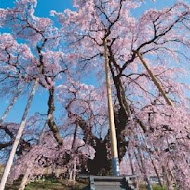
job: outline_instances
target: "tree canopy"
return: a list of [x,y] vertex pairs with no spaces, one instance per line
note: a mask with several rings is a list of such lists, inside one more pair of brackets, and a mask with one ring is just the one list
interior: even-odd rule
[[[20,125],[14,121],[4,121],[7,115],[14,106],[17,99],[30,96],[35,82],[39,84],[34,96],[43,91],[48,95],[46,114],[38,113],[28,116],[26,122],[22,137],[16,151],[15,161],[8,179],[13,180],[25,173],[26,168],[31,168],[31,176],[36,176],[35,168],[51,167],[64,169],[64,175],[71,175],[75,164],[78,172],[88,172],[97,175],[107,175],[111,173],[110,131],[108,125],[108,117],[105,82],[104,59],[104,46],[103,41],[107,39],[108,58],[112,84],[112,91],[116,132],[121,173],[130,174],[138,174],[147,182],[149,176],[155,173],[159,179],[162,175],[170,189],[174,183],[180,189],[187,190],[190,186],[189,169],[190,157],[190,116],[189,91],[190,87],[187,78],[189,74],[190,48],[190,5],[182,1],[178,1],[170,7],[165,7],[161,10],[153,9],[147,10],[137,18],[133,13],[142,6],[143,1],[121,0],[73,0],[73,10],[67,9],[62,12],[50,11],[51,16],[55,19],[37,17],[34,12],[38,0],[16,0],[14,8],[0,9],[0,26],[8,31],[0,33],[0,80],[1,98],[6,97],[10,103],[0,121],[0,156],[6,161]],[[96,81],[91,85],[84,81],[92,79]],[[57,108],[60,114],[53,114]],[[162,88],[162,93],[158,87]]]

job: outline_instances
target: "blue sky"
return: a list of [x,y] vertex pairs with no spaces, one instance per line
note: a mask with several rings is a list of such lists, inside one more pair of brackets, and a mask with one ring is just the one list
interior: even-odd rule
[[[35,11],[35,15],[41,17],[48,17],[49,15],[50,10],[55,10],[61,13],[64,9],[68,8],[72,9],[72,0],[38,0],[38,2],[37,7]],[[159,9],[173,4],[176,0],[157,0],[156,3],[155,3],[150,0],[146,0],[142,7],[138,8],[138,9],[133,11],[132,14],[137,17],[138,17],[146,10],[151,8],[155,8]],[[36,112],[45,113],[46,113],[47,109],[47,105],[48,95],[43,91],[42,91],[35,96],[30,113],[31,114]],[[6,121],[11,121],[20,122],[21,117],[26,103],[26,98],[21,97],[14,107],[14,108],[10,113]],[[14,0],[0,0],[0,8],[14,7]],[[4,99],[1,99],[0,108],[0,115],[2,114],[8,103],[8,100]],[[61,111],[58,107],[56,110],[56,114],[54,115],[59,115],[63,113]],[[90,78],[87,78],[87,84],[92,83],[95,81],[90,81]],[[0,32],[4,32],[7,30],[0,30]]]
[[[36,9],[35,13],[37,16],[41,16],[45,17],[49,16],[49,11],[52,10],[60,11],[60,12],[67,8],[72,8],[72,0],[38,0],[37,8]],[[137,16],[138,16],[143,13],[145,9],[154,8],[160,9],[160,8],[171,5],[175,2],[177,1],[175,0],[158,0],[155,2],[150,1],[152,0],[147,0],[143,3],[143,7],[140,7],[140,9],[136,10],[134,14]],[[0,0],[0,7],[4,8],[9,7],[13,7],[14,5],[14,0]]]
[[[48,17],[49,15],[50,10],[54,10],[62,12],[64,9],[68,8],[72,8],[72,1],[70,0],[38,0],[38,2],[37,6],[35,10],[35,15],[41,17]],[[34,112],[46,113],[47,109],[48,94],[43,91],[37,91],[40,92],[36,95],[35,96],[33,101],[32,106],[30,113],[31,114],[36,113]],[[26,103],[27,98],[20,97],[19,99],[10,113],[7,118],[6,121],[11,121],[20,122]],[[10,7],[10,8],[14,6],[14,0],[0,0],[0,8],[5,8]],[[0,115],[2,114],[9,102],[9,101],[5,99],[1,99],[0,108]],[[57,108],[56,111],[56,115],[59,115],[59,112]],[[1,31],[5,32],[4,30]]]
[[[36,14],[42,16],[47,16],[49,15],[49,11],[52,10],[62,11],[67,8],[72,8],[72,0],[38,0],[37,8],[36,10]],[[13,7],[14,5],[14,0],[0,0],[0,7],[4,7],[2,8],[9,7]]]

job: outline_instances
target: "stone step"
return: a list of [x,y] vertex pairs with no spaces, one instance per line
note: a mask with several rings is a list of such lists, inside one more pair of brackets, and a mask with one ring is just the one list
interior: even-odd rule
[[89,184],[88,182],[88,187],[87,187],[83,190],[135,190],[134,185],[133,187],[133,182],[136,177],[137,176],[127,176],[123,177],[107,176],[88,176]]

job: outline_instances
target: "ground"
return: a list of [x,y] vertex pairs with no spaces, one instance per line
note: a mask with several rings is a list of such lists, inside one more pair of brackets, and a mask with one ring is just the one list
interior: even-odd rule
[[[42,180],[40,180],[36,182],[33,182],[27,185],[25,189],[26,190],[81,190],[85,187],[87,186],[87,181],[80,181],[75,184],[76,185],[68,184],[66,181],[53,179],[48,179],[44,181]],[[18,190],[19,182],[16,182],[12,185],[7,186],[5,190]],[[153,190],[165,190],[167,189],[163,189],[156,185],[154,185],[153,188]],[[140,189],[138,190],[146,190],[146,188],[144,184],[140,185]]]

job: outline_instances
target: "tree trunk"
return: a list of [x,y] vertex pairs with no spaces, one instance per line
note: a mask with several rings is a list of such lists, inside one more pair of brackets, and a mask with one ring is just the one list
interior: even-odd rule
[[12,149],[10,153],[9,159],[8,160],[2,177],[0,186],[0,190],[4,190],[5,186],[13,161],[16,151],[17,148],[19,144],[20,139],[22,135],[26,122],[26,118],[28,114],[29,110],[30,109],[33,98],[38,85],[39,79],[38,77],[35,81],[28,99],[27,104],[25,108],[24,112],[19,128],[16,138],[13,144]]
[[54,137],[59,145],[61,146],[63,144],[63,140],[60,135],[59,132],[59,130],[55,122],[53,117],[53,113],[55,109],[54,102],[54,87],[52,87],[49,89],[49,93],[48,108],[48,125],[50,129],[53,133]]

